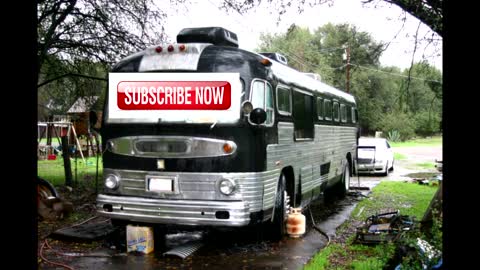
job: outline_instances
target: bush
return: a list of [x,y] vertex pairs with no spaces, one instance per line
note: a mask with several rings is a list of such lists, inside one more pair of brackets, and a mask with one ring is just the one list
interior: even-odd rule
[[384,134],[393,134],[397,132],[400,134],[400,140],[403,141],[407,140],[415,136],[415,129],[416,125],[415,119],[408,114],[401,112],[392,112],[384,115],[383,119],[380,121],[379,126],[381,130],[382,130]]
[[392,142],[399,142],[400,140],[400,134],[397,130],[393,130],[389,132],[387,136],[387,139]]
[[416,128],[415,130],[416,134],[423,136],[431,136],[439,132],[440,128],[440,120],[441,120],[438,114],[434,113],[429,114],[428,110],[423,112],[417,113],[415,116]]

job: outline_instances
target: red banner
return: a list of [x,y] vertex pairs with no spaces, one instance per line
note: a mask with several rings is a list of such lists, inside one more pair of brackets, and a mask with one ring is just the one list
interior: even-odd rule
[[226,81],[122,81],[117,86],[117,104],[120,109],[125,110],[226,110],[230,108],[231,104],[231,84]]

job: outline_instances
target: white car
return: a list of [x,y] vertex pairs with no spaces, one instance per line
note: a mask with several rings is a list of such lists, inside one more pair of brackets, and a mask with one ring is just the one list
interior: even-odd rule
[[385,176],[388,175],[389,171],[393,171],[394,161],[394,154],[392,149],[388,142],[385,138],[366,138],[361,137],[363,138],[359,138],[358,149],[358,161],[357,166],[359,174],[360,173],[381,174]]

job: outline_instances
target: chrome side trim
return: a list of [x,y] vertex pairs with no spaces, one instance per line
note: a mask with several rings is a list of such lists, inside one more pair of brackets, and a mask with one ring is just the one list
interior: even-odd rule
[[[248,205],[241,201],[213,201],[191,200],[171,200],[134,197],[103,195],[104,194],[97,195],[97,211],[99,215],[112,218],[140,222],[186,225],[197,225],[236,226],[246,226],[250,221],[250,215]],[[230,215],[229,219],[217,219],[214,213],[218,211],[228,211]],[[104,204],[108,204],[112,206],[112,212],[108,212],[103,209]]]
[[[280,169],[289,166],[293,167],[296,180],[295,185],[297,187],[299,175],[301,175],[301,189],[303,194],[307,193],[319,186],[323,182],[333,178],[341,174],[342,170],[343,162],[348,152],[355,156],[356,150],[356,127],[350,127],[319,125],[315,125],[315,139],[308,141],[300,141],[294,142],[294,127],[293,123],[287,122],[278,122],[278,144],[267,145],[267,170]],[[331,162],[329,173],[322,175],[320,169],[320,165],[328,162]]]
[[[122,155],[139,157],[160,158],[192,158],[209,157],[226,156],[231,155],[236,152],[237,147],[236,143],[232,141],[198,137],[176,136],[126,136],[112,139],[107,142],[110,147],[106,148],[113,153]],[[137,146],[141,143],[149,143],[154,144],[158,151],[144,151]],[[223,150],[223,144],[229,144],[233,147],[233,151],[230,153],[225,153]],[[174,146],[179,144],[185,144],[185,149],[181,151],[173,151]]]

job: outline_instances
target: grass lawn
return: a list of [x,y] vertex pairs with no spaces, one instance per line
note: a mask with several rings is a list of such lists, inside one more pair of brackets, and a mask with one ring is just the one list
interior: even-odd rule
[[[348,233],[355,224],[361,224],[367,217],[381,212],[385,209],[399,209],[401,215],[415,216],[417,221],[421,220],[438,187],[392,181],[383,181],[373,189],[369,197],[361,201],[356,207],[352,213],[350,219],[337,229],[337,234]],[[304,268],[308,270],[313,269],[383,269],[390,258],[394,255],[395,247],[393,243],[366,246],[368,245],[354,244],[355,229],[344,243],[333,241],[330,245],[319,252]]]
[[392,147],[405,147],[426,146],[442,146],[443,138],[442,136],[435,136],[427,138],[422,138],[410,140],[403,142],[389,142]]
[[[65,181],[64,162],[62,156],[57,156],[57,160],[41,160],[37,161],[37,175],[43,179],[47,180],[55,186],[64,185]],[[78,184],[86,183],[92,183],[95,181],[96,169],[96,157],[91,157],[85,158],[86,162],[84,163],[82,159],[79,156],[75,166],[75,159],[71,159],[72,179],[75,182],[75,168],[77,168],[77,180]],[[101,182],[103,169],[102,162],[102,158],[100,157],[98,162],[99,166],[98,170],[99,172],[99,182]]]
[[407,159],[407,156],[403,154],[394,152],[394,160],[403,160]]

